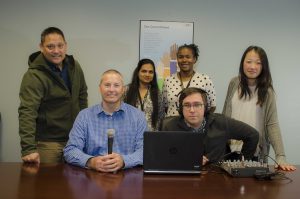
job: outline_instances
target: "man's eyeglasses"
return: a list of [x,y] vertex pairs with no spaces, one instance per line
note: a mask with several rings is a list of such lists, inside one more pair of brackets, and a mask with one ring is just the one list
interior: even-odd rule
[[199,110],[203,108],[204,108],[204,104],[200,103],[196,103],[192,104],[186,103],[187,104],[183,104],[183,109],[190,110],[191,110],[192,106],[194,108],[192,109],[196,109]]

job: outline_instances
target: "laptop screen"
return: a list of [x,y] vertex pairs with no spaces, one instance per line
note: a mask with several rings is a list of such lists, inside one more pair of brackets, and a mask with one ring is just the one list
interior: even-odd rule
[[143,165],[145,173],[200,173],[202,164],[203,148],[203,141],[204,135],[200,133],[191,132],[175,131],[164,131],[154,132],[148,131],[144,133],[144,144]]

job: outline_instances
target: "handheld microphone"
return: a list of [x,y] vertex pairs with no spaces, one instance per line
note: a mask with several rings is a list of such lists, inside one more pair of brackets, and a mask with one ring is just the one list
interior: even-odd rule
[[111,154],[112,153],[113,145],[113,141],[115,133],[115,130],[113,129],[107,129],[108,144],[108,154]]

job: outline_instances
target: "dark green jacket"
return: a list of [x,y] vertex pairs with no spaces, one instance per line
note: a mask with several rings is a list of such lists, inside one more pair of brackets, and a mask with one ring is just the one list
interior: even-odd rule
[[21,140],[22,156],[27,155],[36,151],[36,142],[41,141],[64,142],[68,140],[68,134],[79,111],[87,107],[87,88],[82,69],[77,61],[76,62],[72,56],[66,55],[63,65],[68,67],[68,72],[71,84],[71,93],[61,77],[51,71],[50,67],[43,56],[40,52],[35,52],[29,58],[29,70],[24,74],[20,89],[19,98],[20,96],[19,117],[19,132]]

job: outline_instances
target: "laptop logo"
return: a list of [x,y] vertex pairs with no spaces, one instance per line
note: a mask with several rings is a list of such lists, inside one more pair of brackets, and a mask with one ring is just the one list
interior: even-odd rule
[[169,153],[172,155],[176,155],[178,153],[178,149],[176,147],[173,147],[169,148]]

